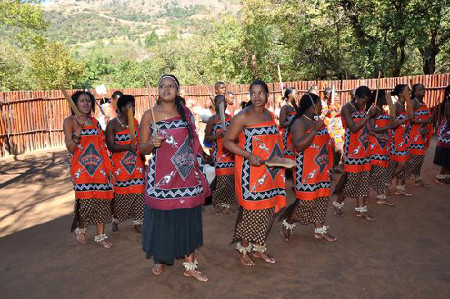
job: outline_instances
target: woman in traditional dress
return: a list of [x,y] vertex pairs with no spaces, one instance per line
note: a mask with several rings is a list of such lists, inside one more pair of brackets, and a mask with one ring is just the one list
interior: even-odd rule
[[129,95],[123,95],[118,99],[117,104],[119,115],[108,123],[106,130],[106,141],[109,150],[112,154],[113,170],[115,178],[115,198],[113,202],[113,215],[112,232],[119,232],[118,224],[128,219],[133,219],[133,226],[136,232],[140,232],[143,221],[144,207],[144,161],[137,146],[139,139],[138,121],[133,118],[134,128],[134,140],[132,140],[130,133],[128,114],[129,110],[135,110],[135,100],[133,96]]
[[356,216],[367,220],[376,220],[368,212],[366,201],[369,195],[370,187],[370,170],[371,166],[370,161],[369,136],[370,129],[367,123],[375,114],[376,109],[372,108],[366,113],[365,106],[371,95],[370,89],[365,86],[359,86],[355,92],[355,96],[352,101],[343,106],[341,113],[343,125],[345,129],[344,156],[344,168],[346,179],[342,193],[333,204],[336,210],[336,215],[343,216],[344,197],[352,197],[357,198],[355,210]]
[[94,240],[105,248],[111,248],[112,244],[107,241],[107,236],[104,232],[105,223],[111,221],[111,200],[114,198],[113,187],[110,180],[112,177],[112,167],[106,149],[103,132],[97,120],[91,116],[95,108],[95,98],[91,93],[78,91],[72,95],[72,99],[81,115],[76,116],[72,110],[72,115],[65,119],[63,125],[66,146],[71,156],[71,176],[74,187],[76,200],[75,205],[74,220],[72,226],[72,231],[75,231],[78,241],[82,244],[86,244],[87,240],[87,236],[86,232],[88,224],[96,224],[97,235]]
[[384,108],[387,104],[386,97],[391,97],[390,93],[387,93],[383,90],[378,90],[378,100],[376,100],[376,90],[372,94],[372,98],[371,105],[376,102],[376,112],[375,117],[370,119],[368,123],[371,131],[369,139],[370,147],[370,156],[371,170],[370,175],[372,188],[377,192],[376,200],[377,204],[383,205],[394,206],[394,204],[386,200],[387,192],[392,180],[391,170],[389,166],[390,152],[390,143],[391,139],[390,130],[396,127],[396,121],[392,119],[389,114]]
[[181,98],[179,94],[180,85],[178,79],[172,75],[163,75],[158,82],[158,95],[161,103],[154,107],[154,120],[150,109],[142,117],[141,125],[140,148],[142,154],[147,155],[152,154],[146,174],[145,201],[142,246],[148,259],[153,257],[155,265],[152,270],[155,275],[163,273],[168,265],[173,265],[176,258],[184,258],[184,275],[206,283],[208,279],[206,275],[196,269],[198,264],[195,258],[195,250],[203,244],[202,215],[202,206],[209,191],[209,187],[201,170],[197,157],[204,154],[197,135],[192,114],[187,108],[181,105]]
[[412,121],[410,137],[411,141],[410,146],[410,157],[406,172],[409,174],[413,174],[415,178],[414,182],[416,186],[429,187],[431,186],[423,182],[421,175],[421,171],[424,161],[426,152],[429,146],[433,132],[431,111],[424,102],[425,88],[422,84],[416,84],[412,86],[411,100],[414,107],[414,117]]
[[275,122],[274,116],[265,107],[269,94],[268,85],[263,81],[255,79],[250,86],[250,94],[252,105],[244,109],[234,117],[224,137],[223,146],[235,155],[236,164],[235,175],[235,182],[236,194],[240,208],[234,233],[233,242],[237,242],[236,248],[241,262],[244,266],[251,266],[255,265],[253,258],[261,259],[268,263],[275,263],[275,259],[266,253],[266,240],[274,219],[275,214],[285,205],[285,185],[284,168],[270,168],[264,165],[264,161],[276,157],[282,157],[282,142],[278,127]]
[[441,184],[450,184],[450,85],[446,87],[444,100],[442,104],[444,116],[439,127],[437,135],[437,141],[434,159],[434,164],[441,166],[440,173],[436,177],[436,183]]
[[212,203],[215,209],[216,213],[222,215],[231,213],[231,208],[236,205],[236,201],[234,181],[234,155],[223,147],[223,137],[231,121],[231,115],[225,113],[225,124],[221,124],[220,113],[220,106],[223,102],[224,112],[227,107],[227,103],[223,95],[217,95],[214,100],[216,112],[208,121],[205,131],[205,140],[212,143],[212,158],[214,162],[216,179],[215,189],[213,190],[212,199]]
[[409,175],[411,169],[406,167],[410,157],[410,144],[411,140],[410,136],[411,130],[411,120],[413,116],[408,114],[406,107],[406,98],[410,96],[410,90],[407,84],[400,84],[395,86],[395,87],[391,94],[398,97],[398,99],[395,104],[396,120],[397,127],[391,131],[392,135],[391,144],[391,156],[390,156],[392,172],[396,180],[396,189],[394,194],[411,196],[412,194],[406,192],[406,187],[405,182]]
[[315,226],[314,235],[316,239],[322,239],[332,242],[338,239],[328,233],[328,226],[324,226],[326,213],[329,201],[331,181],[330,180],[331,170],[333,163],[333,150],[332,141],[327,129],[322,119],[316,116],[321,115],[322,106],[319,96],[312,94],[306,94],[300,99],[300,104],[296,118],[290,127],[293,142],[295,147],[296,159],[295,186],[296,201],[288,207],[280,218],[282,221],[282,228],[281,233],[287,242],[298,221],[303,225],[313,224]]
[[335,169],[338,173],[342,171],[338,167],[342,159],[343,145],[345,131],[342,125],[342,121],[340,115],[341,107],[337,100],[335,96],[332,88],[326,88],[324,92],[324,99],[322,102],[322,114],[324,118],[324,122],[333,141],[333,161],[334,159],[333,172]]
[[292,138],[289,132],[289,126],[296,115],[296,109],[297,91],[292,88],[288,88],[285,90],[284,97],[285,105],[283,105],[280,111],[279,118],[279,125],[281,133],[283,144],[283,153],[284,157],[294,160],[295,158],[294,148],[292,142]]

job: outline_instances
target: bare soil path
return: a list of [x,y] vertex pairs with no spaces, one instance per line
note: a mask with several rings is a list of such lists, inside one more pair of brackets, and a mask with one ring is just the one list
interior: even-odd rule
[[[280,236],[280,222],[275,223],[268,240],[268,248],[278,261],[273,265],[260,262],[252,269],[245,269],[240,263],[230,242],[235,222],[235,216],[215,216],[210,205],[204,208],[204,245],[198,252],[199,268],[209,276],[209,283],[200,283],[182,275],[182,261],[177,262],[158,278],[151,274],[152,261],[146,260],[140,245],[140,236],[133,231],[130,222],[121,225],[119,234],[110,236],[114,246],[111,250],[101,248],[93,242],[94,228],[90,228],[90,239],[88,245],[80,246],[69,232],[72,219],[73,195],[68,170],[68,155],[62,149],[0,159],[0,293],[2,298],[201,298],[450,298],[450,186],[435,185],[434,179],[437,169],[432,163],[434,147],[428,153],[423,172],[424,179],[432,184],[432,188],[416,188],[409,182],[413,197],[391,196],[397,207],[377,206],[372,198],[368,206],[377,219],[374,223],[365,221],[353,216],[354,200],[347,198],[344,217],[335,217],[330,204],[327,220],[331,232],[339,238],[334,244],[314,239],[312,227],[298,226],[288,244]],[[295,199],[289,192],[289,202]]]

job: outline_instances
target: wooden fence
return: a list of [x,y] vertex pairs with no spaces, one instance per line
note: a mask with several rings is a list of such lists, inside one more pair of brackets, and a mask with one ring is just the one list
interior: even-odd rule
[[[52,91],[38,91],[6,92],[0,93],[0,156],[13,155],[40,149],[65,146],[62,126],[64,118],[70,114],[69,107],[64,98],[61,91],[54,90]],[[450,74],[437,74],[433,75],[412,76],[391,78],[381,78],[377,84],[378,79],[339,80],[329,81],[304,81],[286,82],[284,87],[294,87],[302,93],[306,92],[312,85],[316,85],[322,93],[326,87],[335,87],[338,101],[342,104],[350,100],[349,90],[365,85],[372,89],[378,87],[382,89],[392,89],[396,84],[407,83],[422,83],[426,89],[425,101],[432,110],[435,127],[440,119],[440,111],[437,106],[443,101],[445,87],[450,84]],[[149,93],[146,89],[121,89],[123,93],[134,95],[136,99],[136,114],[139,120],[145,110],[149,109],[150,105],[149,96],[153,98],[157,90],[151,89]],[[210,96],[209,92],[214,91],[213,86],[196,85],[183,87],[183,91],[186,97],[196,99],[201,106]],[[248,101],[248,84],[228,84],[226,90],[234,93],[238,104],[242,101]],[[280,83],[270,83],[269,88],[271,92],[271,101],[281,94]],[[107,90],[110,94],[115,90]]]

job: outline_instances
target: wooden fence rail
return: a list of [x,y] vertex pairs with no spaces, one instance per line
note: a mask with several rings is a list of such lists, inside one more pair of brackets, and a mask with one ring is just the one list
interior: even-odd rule
[[[0,93],[0,157],[7,155],[16,155],[22,153],[45,148],[59,147],[64,145],[64,139],[62,126],[64,118],[70,114],[69,106],[66,102],[61,91],[57,90],[49,91],[20,91]],[[444,88],[450,84],[450,74],[437,74],[435,75],[427,75],[387,78],[379,79],[378,86],[382,89],[392,89],[396,84],[407,83],[422,83],[426,89],[425,101],[432,110],[435,126],[437,126],[441,112],[438,108],[444,97]],[[322,93],[326,87],[335,87],[337,100],[342,104],[350,100],[349,90],[365,85],[372,89],[376,88],[378,79],[359,79],[357,80],[304,81],[286,82],[284,87],[294,87],[302,93],[306,92],[312,85],[316,85]],[[121,89],[123,93],[134,95],[136,99],[136,114],[138,118],[150,107],[149,97],[153,98],[156,93],[154,88],[150,89],[150,95],[146,88],[139,89]],[[209,97],[208,89],[213,92],[213,86],[195,85],[197,86],[184,86],[183,91],[186,98],[194,98],[201,106]],[[248,84],[228,84],[227,91],[233,92],[238,103],[248,100]],[[271,93],[270,101],[281,95],[280,83],[269,83]],[[115,90],[108,90],[110,95]]]

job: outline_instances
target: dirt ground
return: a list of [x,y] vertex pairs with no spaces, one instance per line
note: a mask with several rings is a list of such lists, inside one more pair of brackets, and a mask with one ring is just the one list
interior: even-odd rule
[[[391,196],[397,207],[376,206],[373,199],[369,202],[369,208],[377,219],[374,223],[365,221],[353,216],[354,200],[347,198],[344,217],[335,217],[330,205],[326,219],[331,232],[338,237],[338,242],[332,243],[314,239],[312,227],[298,226],[288,244],[280,236],[280,223],[276,221],[268,239],[268,248],[278,261],[273,265],[258,262],[253,269],[245,269],[239,262],[234,249],[230,244],[236,216],[215,216],[210,205],[204,208],[204,246],[196,252],[201,269],[209,276],[210,282],[200,283],[182,275],[182,261],[178,262],[158,278],[151,273],[152,261],[146,260],[140,245],[140,235],[134,232],[130,222],[121,225],[119,235],[109,234],[114,245],[111,251],[101,248],[93,242],[94,227],[90,227],[89,243],[84,246],[78,244],[69,232],[72,219],[73,193],[68,171],[68,154],[62,149],[0,159],[0,298],[92,298],[106,297],[115,298],[232,298],[450,298],[450,186],[435,185],[434,178],[438,168],[432,164],[433,146],[428,153],[423,172],[424,179],[432,184],[432,188],[417,188],[410,182],[408,186],[414,197]],[[289,192],[289,203],[295,198]]]

